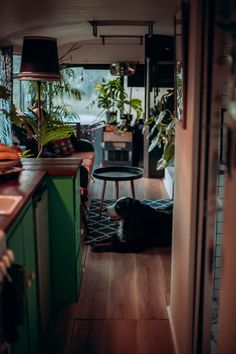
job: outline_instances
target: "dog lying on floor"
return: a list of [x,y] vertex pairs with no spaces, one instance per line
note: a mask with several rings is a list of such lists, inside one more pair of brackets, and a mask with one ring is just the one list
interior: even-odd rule
[[142,204],[139,200],[128,197],[123,197],[118,199],[115,204],[108,207],[107,212],[111,220],[115,221],[119,221],[120,224],[118,228],[115,236],[112,236],[104,242],[95,241],[91,246],[93,251],[102,252],[106,251],[129,252],[139,252],[147,248],[159,246],[166,247],[171,246],[172,226],[172,210],[173,206],[171,205],[164,209],[159,210],[155,209],[148,205]]

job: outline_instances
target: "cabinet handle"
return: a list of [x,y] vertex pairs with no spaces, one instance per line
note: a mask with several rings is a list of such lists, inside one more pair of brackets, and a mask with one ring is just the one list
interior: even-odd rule
[[29,273],[26,277],[26,284],[27,288],[31,288],[32,286],[32,284],[36,277],[35,272],[33,272]]

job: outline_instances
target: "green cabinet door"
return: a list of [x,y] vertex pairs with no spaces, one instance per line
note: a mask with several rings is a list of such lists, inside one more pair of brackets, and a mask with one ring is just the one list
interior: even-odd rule
[[[15,258],[14,262],[20,265],[24,265],[24,248],[22,228],[22,224],[20,221],[15,223],[8,233],[8,248],[12,249],[14,253]],[[19,339],[12,345],[12,354],[22,354],[24,353],[29,354],[28,335],[27,312],[27,305],[25,300],[25,316],[23,324],[21,324],[18,328]]]
[[24,244],[24,248],[25,266],[27,273],[28,281],[26,294],[27,292],[27,307],[28,325],[29,341],[30,353],[36,353],[36,349],[38,348],[38,336],[39,330],[38,326],[39,320],[39,313],[37,293],[36,272],[36,243],[34,230],[33,213],[32,204],[26,211],[22,220],[22,224]]
[[79,173],[75,176],[50,176],[48,181],[49,203],[49,222],[50,244],[51,265],[52,287],[52,294],[54,309],[56,309],[62,305],[68,303],[76,302],[78,295],[78,280],[76,263],[76,259],[80,244],[80,192],[79,188],[80,184]]
[[32,203],[29,203],[22,213],[19,216],[14,224],[8,232],[7,236],[8,242],[8,248],[13,250],[15,257],[15,263],[24,266],[26,273],[26,286],[25,313],[25,321],[19,328],[19,340],[12,345],[12,354],[33,354],[37,353],[38,345],[38,306],[36,285],[35,276],[36,265],[35,250],[35,240],[34,233],[33,214]]

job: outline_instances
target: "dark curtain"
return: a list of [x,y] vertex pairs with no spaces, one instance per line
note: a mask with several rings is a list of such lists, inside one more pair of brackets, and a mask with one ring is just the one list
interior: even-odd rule
[[[12,92],[13,90],[13,46],[5,47],[0,48],[0,85],[4,86]],[[0,98],[0,142],[10,145],[12,142],[12,138],[11,125],[10,121],[2,111],[2,109],[9,111],[12,103],[12,99],[7,101]]]

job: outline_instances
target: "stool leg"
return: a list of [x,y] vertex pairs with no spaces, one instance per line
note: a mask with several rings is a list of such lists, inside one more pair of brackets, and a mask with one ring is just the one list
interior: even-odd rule
[[115,181],[115,185],[116,197],[116,201],[119,197],[119,181]]
[[101,199],[100,203],[99,216],[101,216],[102,210],[104,199],[106,187],[106,182],[108,181],[104,180],[104,182],[102,192]]
[[132,197],[135,198],[135,193],[134,180],[132,180],[130,181],[131,185]]

